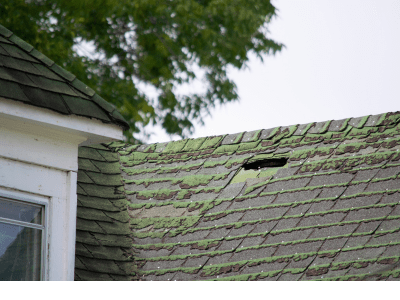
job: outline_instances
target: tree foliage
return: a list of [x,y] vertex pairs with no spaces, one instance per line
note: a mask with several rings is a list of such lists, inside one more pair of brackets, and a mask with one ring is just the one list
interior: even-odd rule
[[[235,83],[227,77],[227,67],[232,66],[239,69],[245,66],[251,51],[262,60],[262,55],[281,51],[282,45],[267,37],[267,27],[276,10],[269,0],[86,0],[9,0],[0,2],[0,22],[30,44],[93,88],[104,98],[115,105],[131,126],[130,130],[124,133],[130,142],[137,142],[139,132],[143,135],[147,124],[160,124],[168,134],[184,137],[193,132],[193,121],[202,122],[203,117],[217,104],[224,104],[238,99]],[[201,78],[204,88],[201,92],[185,93],[179,91],[180,87],[189,85]],[[86,53],[88,47],[82,47],[89,44],[94,53]],[[148,92],[148,86],[156,92],[152,97]]]

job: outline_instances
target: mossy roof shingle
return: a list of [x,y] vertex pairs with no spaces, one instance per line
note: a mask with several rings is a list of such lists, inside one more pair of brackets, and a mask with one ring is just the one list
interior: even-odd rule
[[[128,207],[135,271],[141,280],[399,280],[400,234],[400,112],[374,116],[283,127],[222,136],[140,146],[116,142],[111,143],[106,146],[118,153]],[[287,157],[287,164],[282,167],[243,170],[243,163],[260,159]]]
[[85,117],[98,119],[105,123],[110,123],[118,125],[126,130],[130,127],[113,105],[102,98],[89,87],[80,81],[73,75],[56,64],[50,59],[19,38],[8,29],[0,25],[0,97],[23,102],[30,105],[47,108],[62,114],[71,115],[77,115]]

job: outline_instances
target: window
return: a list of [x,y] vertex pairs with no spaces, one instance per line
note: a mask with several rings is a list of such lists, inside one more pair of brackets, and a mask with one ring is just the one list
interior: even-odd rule
[[46,243],[46,214],[47,202],[39,201],[34,197],[19,197],[8,193],[8,195],[0,191],[0,281],[20,281],[45,280],[45,259]]

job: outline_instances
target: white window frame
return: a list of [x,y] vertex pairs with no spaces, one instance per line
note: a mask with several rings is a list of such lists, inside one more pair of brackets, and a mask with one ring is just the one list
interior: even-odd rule
[[23,192],[7,190],[0,187],[0,197],[10,201],[19,202],[25,202],[29,204],[34,204],[39,205],[44,207],[44,213],[42,216],[44,225],[30,224],[27,227],[27,223],[25,222],[3,218],[0,217],[0,221],[6,222],[10,224],[20,225],[26,227],[39,229],[43,229],[42,240],[41,263],[40,278],[41,281],[45,281],[48,280],[49,261],[49,257],[48,253],[49,245],[48,243],[49,239],[49,214],[50,216],[49,207],[50,207],[49,203],[50,199],[47,197],[40,196],[33,194]]

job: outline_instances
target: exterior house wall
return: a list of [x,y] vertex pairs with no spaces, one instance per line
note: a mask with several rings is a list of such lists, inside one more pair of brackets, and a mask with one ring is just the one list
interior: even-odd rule
[[41,279],[48,280],[74,280],[77,199],[78,145],[83,144],[89,144],[101,142],[107,142],[123,139],[122,130],[116,125],[105,124],[98,121],[76,116],[64,116],[46,109],[30,106],[11,100],[0,98],[0,196],[11,198],[47,202],[47,243],[45,253],[46,266]]

